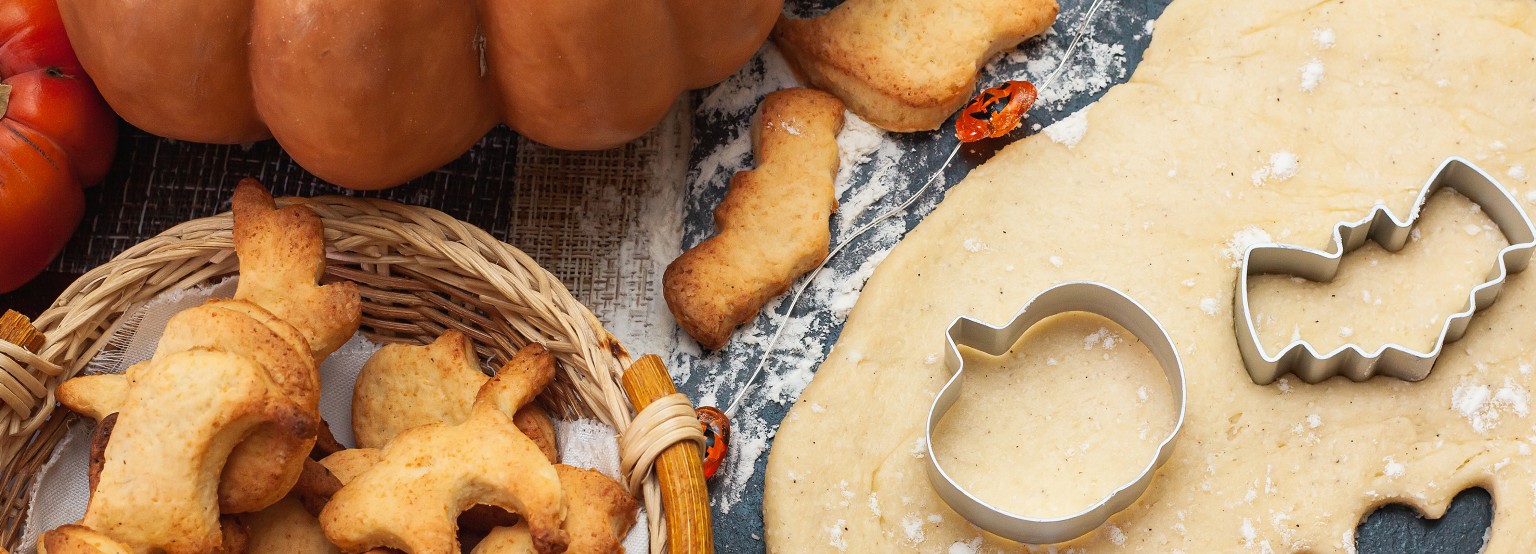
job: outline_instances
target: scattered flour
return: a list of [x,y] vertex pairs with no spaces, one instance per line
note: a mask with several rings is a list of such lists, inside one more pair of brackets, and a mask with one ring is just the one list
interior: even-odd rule
[[829,544],[841,551],[846,551],[848,546],[847,540],[843,535],[846,525],[846,520],[840,518],[828,530],[830,537]]
[[984,250],[991,250],[977,238],[971,237],[973,238],[967,238],[963,243],[963,248],[968,251],[974,253],[978,253]]
[[1527,172],[1524,166],[1520,164],[1515,164],[1510,166],[1506,173],[1510,177],[1514,179],[1523,179],[1527,176]]
[[1070,149],[1076,146],[1083,138],[1087,131],[1087,113],[1091,107],[1090,105],[1044,129],[1044,133],[1054,142],[1061,144]]
[[1490,385],[1471,382],[1468,378],[1464,378],[1452,392],[1451,403],[1452,409],[1460,413],[1477,432],[1484,433],[1498,426],[1502,414],[1511,413],[1522,418],[1528,416],[1530,395],[1522,386],[1510,378],[1506,378],[1502,386],[1495,390]]
[[900,523],[905,534],[905,538],[910,544],[915,545],[922,543],[925,539],[924,520],[917,514],[913,513],[903,517]]
[[1395,479],[1404,475],[1406,470],[1405,465],[1394,460],[1391,456],[1385,457],[1385,466],[1383,472],[1385,476]]
[[1301,82],[1300,87],[1303,92],[1311,92],[1323,81],[1325,70],[1325,65],[1319,60],[1314,58],[1301,67]]
[[1251,176],[1254,185],[1262,187],[1267,183],[1285,181],[1295,176],[1299,171],[1300,167],[1299,158],[1292,152],[1281,150],[1270,155],[1268,164],[1254,171]]
[[1084,349],[1090,350],[1097,346],[1106,350],[1111,350],[1118,346],[1122,340],[1118,334],[1104,327],[1102,327],[1086,336],[1083,341]]
[[1273,242],[1272,237],[1265,230],[1250,226],[1237,231],[1230,240],[1226,241],[1225,248],[1220,251],[1223,256],[1232,261],[1231,267],[1240,267],[1242,259],[1250,247],[1257,244]]
[[1063,267],[1065,261],[1061,257],[1052,255],[1048,258],[1048,262],[1053,266],[1058,268]]
[[838,191],[846,190],[851,183],[855,171],[865,163],[874,152],[878,150],[885,138],[885,133],[852,112],[845,112],[844,125],[836,139],[839,149],[839,167],[836,179],[836,187]]
[[983,537],[976,537],[969,541],[958,541],[952,544],[948,550],[948,554],[978,554],[981,545],[983,541]]
[[1215,315],[1219,307],[1219,302],[1216,298],[1207,297],[1200,300],[1199,304],[1201,311],[1207,315]]
[[864,285],[875,270],[889,253],[889,250],[882,250],[871,255],[861,264],[857,270],[847,275],[835,285],[835,289],[830,293],[829,306],[839,319],[846,318],[856,303]]
[[1107,532],[1110,542],[1118,546],[1122,546],[1125,544],[1127,537],[1123,530],[1113,523],[1111,523],[1106,525]]
[[[1091,27],[1080,43],[1078,52],[1051,86],[1040,89],[1037,105],[1058,110],[1074,99],[1102,91],[1119,79],[1126,76],[1126,50],[1123,44],[1099,41],[1091,35],[1094,31]],[[1055,40],[1061,38],[1054,28],[1043,37],[1050,42],[1042,48],[1031,48],[1013,51],[1003,56],[999,73],[1014,74],[1023,73],[1022,77],[1039,85],[1059,65],[1067,45],[1068,40]],[[1058,27],[1067,20],[1060,17]]]
[[1322,49],[1328,49],[1333,47],[1336,42],[1336,36],[1334,30],[1330,27],[1321,27],[1313,30],[1313,39],[1317,46]]

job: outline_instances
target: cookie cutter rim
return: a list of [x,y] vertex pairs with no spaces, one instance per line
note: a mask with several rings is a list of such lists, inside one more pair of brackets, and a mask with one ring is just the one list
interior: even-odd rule
[[[964,316],[955,319],[946,332],[946,364],[955,372],[938,393],[928,413],[925,436],[929,480],[940,498],[967,521],[989,532],[1014,541],[1031,544],[1053,544],[1080,537],[1092,531],[1135,502],[1149,486],[1156,472],[1168,459],[1185,420],[1186,406],[1185,378],[1181,359],[1166,329],[1139,303],[1114,288],[1097,282],[1075,281],[1056,285],[1036,295],[1006,325],[998,327]],[[1008,352],[1030,328],[1048,318],[1070,312],[1089,312],[1114,321],[1147,346],[1163,370],[1178,408],[1174,426],[1159,445],[1156,454],[1137,476],[1082,510],[1062,517],[1036,518],[1013,513],[979,499],[953,479],[943,468],[935,455],[933,433],[943,415],[958,401],[963,388],[964,362],[959,349],[960,343],[995,357]]]
[[[1392,210],[1379,203],[1362,219],[1335,224],[1326,251],[1279,243],[1253,244],[1244,251],[1234,296],[1235,327],[1242,359],[1254,384],[1267,385],[1290,372],[1307,383],[1316,383],[1340,374],[1358,383],[1378,374],[1415,382],[1426,378],[1446,345],[1462,338],[1473,315],[1496,301],[1508,276],[1526,269],[1536,245],[1536,227],[1507,189],[1473,163],[1458,156],[1444,160],[1421,189],[1406,220],[1399,220]],[[1372,240],[1390,252],[1399,252],[1407,243],[1425,205],[1434,193],[1447,188],[1466,196],[1491,219],[1510,244],[1499,251],[1496,262],[1484,281],[1469,291],[1466,305],[1446,318],[1432,349],[1425,353],[1390,341],[1369,352],[1351,341],[1323,355],[1301,338],[1290,340],[1275,356],[1265,352],[1248,299],[1249,275],[1291,275],[1317,282],[1332,282],[1344,256]]]

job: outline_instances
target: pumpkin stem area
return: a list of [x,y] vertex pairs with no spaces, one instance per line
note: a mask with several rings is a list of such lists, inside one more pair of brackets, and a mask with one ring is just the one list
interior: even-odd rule
[[0,83],[0,118],[4,117],[7,111],[10,98],[13,87],[10,84]]

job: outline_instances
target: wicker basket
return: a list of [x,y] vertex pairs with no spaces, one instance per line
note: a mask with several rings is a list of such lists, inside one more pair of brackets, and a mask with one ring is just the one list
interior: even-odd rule
[[[498,367],[525,343],[540,342],[556,355],[561,370],[539,401],[562,417],[591,416],[625,433],[636,414],[620,380],[632,361],[623,346],[559,281],[522,252],[474,226],[434,210],[375,199],[322,197],[278,199],[279,205],[302,204],[311,207],[325,223],[328,261],[327,280],[347,279],[358,283],[363,301],[362,333],[376,342],[428,343],[449,328],[469,335],[488,367]],[[0,546],[15,549],[35,475],[57,444],[73,415],[55,407],[54,390],[60,382],[78,373],[106,344],[122,317],[162,293],[213,281],[237,273],[230,213],[184,223],[131,248],[77,280],[33,323],[46,337],[35,355],[16,345],[0,340],[0,463],[4,464],[0,492],[4,521],[0,531]],[[711,552],[706,488],[701,470],[697,475],[663,475],[661,485],[654,474],[645,479],[642,494],[651,522],[653,553],[661,550],[670,534],[674,552]],[[667,487],[667,509],[675,523],[673,533],[663,533],[661,488]],[[693,496],[697,500],[676,506],[670,500]],[[676,525],[691,529],[680,542]],[[634,471],[649,471],[649,462]]]

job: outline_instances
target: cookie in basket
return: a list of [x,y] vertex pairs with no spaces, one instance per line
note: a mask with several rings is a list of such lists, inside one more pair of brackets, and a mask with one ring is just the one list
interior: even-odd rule
[[[300,478],[318,433],[319,362],[357,330],[361,316],[359,293],[353,284],[318,285],[325,263],[322,225],[315,213],[304,207],[279,208],[264,188],[249,179],[238,186],[234,199],[235,245],[243,279],[234,300],[215,300],[172,317],[150,361],[133,366],[125,376],[82,378],[79,386],[62,385],[66,403],[95,418],[117,413],[110,438],[100,450],[101,468],[80,527],[134,550],[163,550],[173,554],[233,548],[231,526],[220,514],[259,510],[283,498]],[[45,534],[42,542],[80,536],[85,533],[67,528]]]
[[[490,378],[481,371],[471,342],[464,334],[450,329],[429,345],[417,346],[398,344],[386,345],[371,357],[356,378],[352,403],[352,425],[358,446],[362,448],[381,448],[398,434],[412,428],[435,423],[457,424],[468,418],[477,393]],[[515,412],[514,421],[522,432],[535,442],[551,463],[557,461],[557,447],[553,425],[547,413],[536,404],[531,403]]]
[[[639,506],[618,483],[597,471],[562,465],[555,465],[568,507],[564,528],[571,539],[565,554],[615,554],[623,552],[622,541],[635,519]],[[473,550],[471,554],[528,554],[535,552],[527,524],[519,523],[513,526],[499,527],[486,536]]]
[[[503,356],[511,354],[504,349],[510,344],[547,343],[561,346],[556,354],[565,370],[571,372],[576,383],[561,381],[560,388],[577,387],[578,391],[560,390],[550,395],[548,401],[565,403],[560,407],[577,416],[593,417],[610,427],[622,428],[633,417],[628,403],[642,401],[621,397],[618,380],[622,369],[629,364],[628,355],[611,335],[562,288],[551,289],[546,295],[531,297],[518,294],[516,289],[549,279],[549,275],[514,248],[499,242],[478,229],[455,227],[455,238],[432,239],[478,242],[477,252],[485,250],[488,264],[471,264],[459,259],[448,260],[466,273],[469,285],[484,284],[497,292],[489,296],[505,298],[511,309],[499,303],[477,304],[469,307],[491,317],[517,317],[528,323],[527,329],[488,329],[494,339],[485,344]],[[236,212],[236,217],[222,215],[192,222],[167,231],[161,238],[132,249],[82,278],[80,284],[61,297],[56,306],[38,319],[37,327],[50,337],[44,348],[64,350],[82,359],[95,357],[105,339],[123,320],[145,312],[141,307],[169,292],[185,290],[192,285],[231,275],[234,271],[236,258],[227,255],[234,222],[249,219]],[[379,320],[365,332],[365,337],[393,341],[417,339],[436,330],[410,328],[395,319],[399,317],[380,310],[397,309],[392,300],[381,300],[376,292],[417,291],[422,284],[451,296],[455,287],[464,288],[462,283],[436,281],[433,276],[411,272],[414,262],[402,262],[393,256],[399,251],[390,245],[412,233],[406,226],[435,224],[441,214],[425,209],[375,199],[324,197],[311,199],[288,199],[281,202],[289,207],[278,210],[274,204],[264,205],[257,213],[283,211],[314,211],[325,223],[324,235],[336,241],[325,246],[335,250],[328,265],[324,260],[294,265],[290,275],[314,275],[323,268],[329,280],[355,281],[370,291],[367,304],[370,320]],[[239,548],[236,539],[251,540],[249,548],[259,551],[309,551],[303,539],[314,539],[319,519],[305,519],[315,504],[325,502],[328,491],[324,483],[311,482],[307,476],[321,476],[339,483],[330,490],[337,489],[345,466],[334,464],[336,474],[314,473],[315,464],[306,462],[299,465],[299,476],[292,491],[281,491],[287,495],[261,511],[242,513],[238,519],[254,518],[248,526],[222,513],[217,489],[229,485],[231,464],[226,464],[222,472],[215,470],[214,477],[198,479],[200,498],[189,504],[183,499],[177,502],[184,505],[198,504],[200,513],[217,519],[205,529],[216,529],[218,545],[212,547],[211,533],[198,533],[198,546],[172,545],[168,548],[134,545],[116,536],[117,529],[102,530],[78,525],[80,513],[46,500],[32,506],[38,517],[27,517],[28,526],[20,540],[27,546],[34,545],[32,537],[39,537],[38,546],[45,548],[47,544],[90,547],[93,552],[98,546],[109,551],[116,546],[127,552],[157,549],[174,552],[213,551]],[[231,333],[220,331],[211,338],[194,336],[181,344],[197,351],[217,352],[221,344],[226,350],[236,346],[250,349],[250,354],[270,354],[265,362],[259,361],[252,364],[281,373],[303,364],[282,361],[316,356],[316,350],[308,344],[325,344],[320,335],[304,333],[274,313],[303,306],[308,302],[290,302],[270,309],[232,309],[218,304],[240,300],[215,301],[203,309],[182,309],[204,295],[191,296],[190,301],[176,305],[171,313],[196,311],[184,324],[217,319],[250,323],[240,318],[288,323],[295,332],[267,329],[276,340],[253,341],[250,336],[236,340]],[[139,403],[134,397],[139,376],[149,378],[162,371],[152,360],[131,370],[134,379],[123,376],[81,378],[60,392],[71,405],[93,419],[130,416]],[[302,462],[311,456],[337,462],[353,457],[353,472],[366,473],[372,464],[365,457],[384,454],[382,450],[345,450],[335,440],[321,442],[324,422],[315,417],[313,425],[303,425],[304,442],[313,442],[314,449],[297,458]],[[29,461],[54,450],[64,459],[82,460],[88,456],[83,445],[60,445],[58,433],[47,431],[63,427],[51,424],[26,444],[23,453]],[[710,544],[707,509],[678,511],[678,520],[691,523],[669,533],[672,545]],[[71,463],[38,472],[41,498],[50,498],[63,487],[79,482],[83,491],[87,474],[74,474]],[[94,436],[101,444],[98,467],[110,466],[109,459],[120,461],[115,455],[109,456],[108,451],[120,451],[135,441],[121,439],[134,433],[116,433],[105,424]],[[702,479],[678,474],[675,469],[669,475],[663,467],[662,490],[696,486],[702,492]],[[143,274],[121,271],[124,266],[138,267],[148,261],[179,269],[174,279],[164,281],[165,271]],[[346,380],[362,365],[359,353],[349,346],[340,360],[360,360],[356,363],[334,361],[328,365],[328,373],[344,367]],[[590,462],[603,466],[606,448],[618,446],[610,442],[585,454],[578,447],[568,453],[577,461],[588,455],[598,456]],[[60,326],[66,323],[61,314],[79,319],[80,314],[93,314],[98,323],[77,328]],[[460,313],[443,313],[458,322],[449,327],[475,326],[475,322]],[[551,424],[545,416],[534,421],[543,426],[522,425],[529,429],[539,429],[552,437]],[[338,402],[325,408],[329,417],[345,418],[345,411],[332,414],[331,409],[350,410],[350,406]],[[649,512],[655,529],[675,528],[657,520],[659,512]],[[281,392],[286,388],[269,374],[267,388]],[[47,375],[60,375],[60,381],[69,379],[74,370],[50,370]],[[140,327],[153,336],[165,323],[154,323]],[[147,525],[161,523],[157,518],[145,517],[133,523]],[[20,359],[29,367],[53,368],[34,360]],[[543,452],[535,447],[533,459],[548,464]],[[36,420],[47,419],[48,410],[40,410],[30,415]],[[701,494],[697,503],[688,500],[688,506],[707,506],[707,501]],[[307,241],[312,239],[304,233],[296,233],[290,240]],[[249,290],[271,292],[282,288],[269,285]],[[217,424],[199,431],[217,436]],[[193,379],[180,379],[178,383],[191,390]],[[156,390],[170,395],[173,387],[160,385]],[[265,243],[283,248],[285,240],[271,240]],[[318,256],[326,256],[326,248],[308,250]],[[586,388],[608,381],[602,390],[592,391]],[[282,359],[280,345],[286,345],[291,354]],[[240,265],[250,265],[244,252],[240,252]],[[317,226],[313,240],[320,244],[320,230]],[[236,394],[231,403],[242,400],[248,395]],[[163,322],[171,315],[157,314],[158,321]],[[170,487],[166,490],[181,491],[189,487]],[[51,390],[58,386],[56,382],[45,383]],[[307,529],[309,535],[294,537],[295,532],[301,534]],[[48,421],[68,421],[60,416]],[[25,494],[21,499],[24,507],[28,504]],[[270,405],[281,406],[285,402],[275,401]],[[214,448],[210,460],[218,459]],[[434,216],[421,219],[422,212]],[[339,284],[329,286],[339,288],[351,285]],[[113,291],[105,299],[102,291]],[[245,301],[261,296],[253,293]],[[573,427],[581,434],[583,425]],[[109,485],[97,488],[103,490],[114,488]],[[324,354],[331,347],[325,346],[320,353]],[[230,450],[239,453],[238,444]],[[474,289],[477,294],[487,295],[479,289]],[[138,393],[152,392],[146,387]],[[262,462],[272,464],[270,456]],[[573,447],[585,442],[575,440]],[[377,264],[365,260],[380,259]],[[523,421],[516,418],[513,427]],[[258,522],[264,516],[272,519]],[[13,542],[5,547],[19,546]],[[302,283],[298,286],[316,286]]]
[[566,507],[557,472],[538,447],[513,424],[511,415],[530,402],[554,377],[554,358],[543,346],[531,345],[523,349],[479,390],[468,418],[457,424],[438,423],[410,429],[395,437],[382,451],[377,463],[352,479],[334,495],[319,517],[326,536],[343,550],[353,552],[378,547],[391,547],[421,554],[456,554],[459,550],[456,519],[467,506],[478,504],[495,506],[517,514],[528,524],[536,551],[545,554],[563,552],[569,539],[562,528]]

